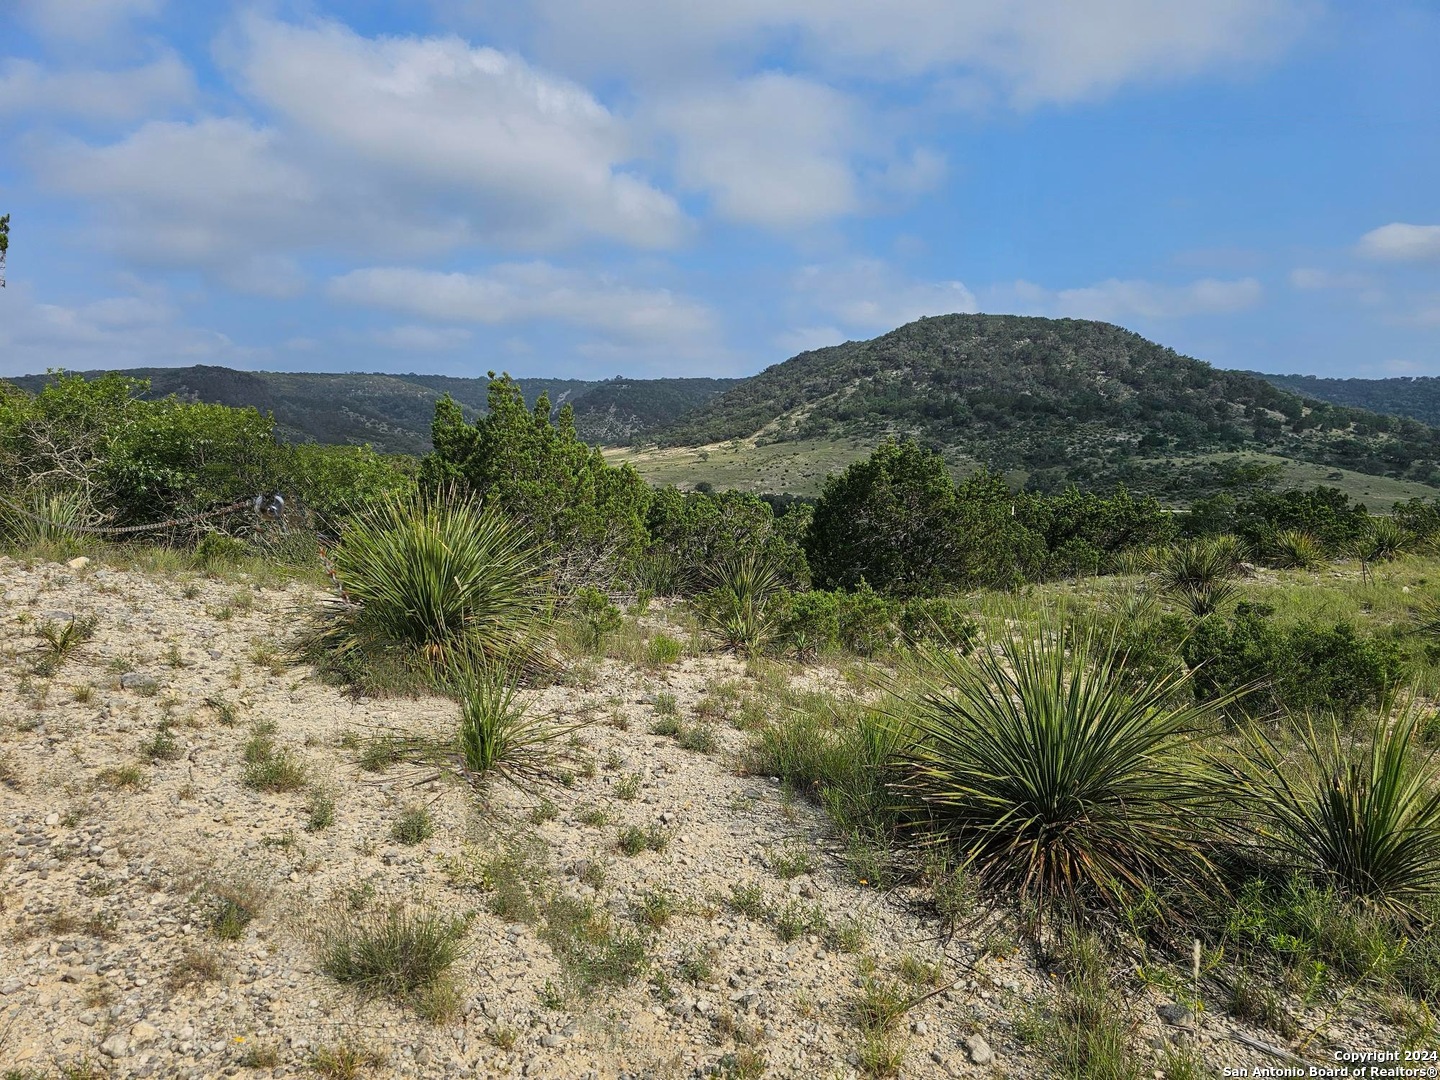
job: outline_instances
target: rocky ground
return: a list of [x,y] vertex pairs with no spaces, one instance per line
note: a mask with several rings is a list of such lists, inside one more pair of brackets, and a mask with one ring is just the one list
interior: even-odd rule
[[[443,699],[354,699],[285,660],[285,645],[318,606],[313,585],[274,585],[0,559],[0,1063],[7,1076],[205,1077],[326,1075],[593,1077],[858,1076],[862,1064],[855,1007],[864,971],[930,995],[902,1018],[903,1077],[1048,1075],[1047,1064],[1017,1038],[1017,1022],[1046,991],[1044,979],[991,928],[946,939],[919,895],[861,885],[840,861],[822,814],[765,777],[739,776],[732,761],[748,737],[723,717],[752,682],[740,662],[706,655],[647,670],[604,660],[564,684],[529,693],[535,712],[578,725],[568,780],[528,792],[499,782],[480,795],[442,769],[401,763],[369,772],[358,761],[378,735],[446,736],[458,709]],[[394,903],[468,918],[452,1004],[434,1021],[384,997],[362,997],[318,969],[325,928]],[[580,993],[533,920],[492,915],[495,866],[526,871],[557,893],[587,899],[645,942],[646,972],[628,985]],[[1240,1029],[1215,1009],[1194,1035],[1161,994],[1138,1004],[1141,1047],[1194,1038],[1209,1065],[1282,1064],[1232,1037],[1276,1038]],[[304,768],[303,788],[263,792],[245,784],[245,746],[272,726],[275,752]],[[42,625],[58,625],[94,617],[95,635],[49,673],[36,673]],[[650,730],[673,714],[690,721],[699,706],[716,744],[691,747]],[[216,904],[238,894],[259,913],[228,941],[216,934]],[[1321,1036],[1360,1048],[1390,1048],[1385,1031],[1331,1022]],[[424,805],[434,834],[412,845],[391,836],[398,818]],[[664,847],[627,856],[616,843],[628,825],[654,832]],[[345,1048],[378,1059],[350,1074],[334,1061]],[[660,896],[670,918],[635,919]],[[834,686],[834,673],[809,671],[804,679]],[[333,798],[333,823],[321,828],[325,797]],[[750,915],[735,910],[736,895],[751,898]]]

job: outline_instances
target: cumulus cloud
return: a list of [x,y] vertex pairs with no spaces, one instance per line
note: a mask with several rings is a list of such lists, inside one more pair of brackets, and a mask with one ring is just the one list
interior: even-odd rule
[[[977,311],[976,295],[960,281],[922,282],[906,278],[882,260],[856,259],[844,263],[806,266],[795,276],[794,287],[797,300],[809,308],[839,322],[842,326],[863,330],[885,331],[926,316]],[[791,332],[818,335],[829,331],[829,327],[818,327],[809,331]]]
[[15,59],[0,62],[0,114],[36,113],[73,116],[89,120],[120,121],[152,114],[155,110],[192,100],[195,89],[190,69],[173,53],[166,53],[149,64],[123,70],[51,70],[31,60]]
[[[697,72],[735,70],[784,48],[814,71],[877,82],[931,76],[991,87],[1020,107],[1093,98],[1135,80],[1175,80],[1217,67],[1251,63],[1283,50],[1303,25],[1308,6],[1301,0],[1192,0],[1186,4],[1151,0],[876,0],[731,0],[723,4],[678,4],[670,0],[616,0],[600,6],[586,0],[535,0],[531,7],[534,36],[545,53],[571,70],[684,82]],[[499,5],[467,0],[472,13],[496,26]],[[507,9],[500,18],[513,25],[517,14]],[[968,96],[984,96],[973,86]]]
[[126,257],[159,265],[196,267],[243,291],[272,296],[292,296],[304,286],[292,257],[314,250],[331,255],[409,257],[487,243],[531,249],[601,239],[654,248],[676,241],[687,225],[674,199],[621,167],[632,152],[625,126],[583,89],[492,49],[472,48],[456,38],[364,38],[334,23],[302,28],[252,17],[225,50],[244,88],[268,109],[272,123],[239,116],[148,122],[118,142],[97,145],[77,139],[31,142],[30,157],[42,181],[53,189],[84,197],[96,208],[96,236]]
[[332,279],[327,292],[337,301],[398,312],[431,319],[488,324],[500,324],[549,320],[612,335],[626,342],[664,343],[713,334],[713,316],[707,307],[663,289],[644,289],[542,262],[497,265],[480,274],[438,272],[409,268],[371,268],[356,270]]
[[524,238],[535,244],[596,235],[645,246],[663,246],[677,239],[683,221],[674,200],[622,166],[635,153],[625,126],[580,85],[538,70],[517,56],[471,46],[457,37],[364,38],[337,22],[301,26],[250,17],[238,43],[232,46],[238,77],[247,91],[307,139],[319,140],[347,160],[401,179],[411,189],[454,198],[477,233]]
[[1440,259],[1440,225],[1421,225],[1402,223],[1391,223],[1372,230],[1362,237],[1357,246],[1358,253],[1367,258],[1379,261],[1423,261]]
[[240,346],[221,333],[185,325],[172,305],[156,296],[113,296],[71,306],[37,301],[30,288],[12,283],[12,287],[0,292],[0,376],[42,372],[53,367],[80,370],[148,366],[160,362],[177,364],[214,363],[248,366],[262,353]]
[[683,186],[712,193],[716,209],[729,219],[769,226],[806,225],[853,211],[860,202],[849,158],[863,132],[855,103],[838,91],[806,79],[779,73],[769,73],[670,102],[657,111],[657,122],[674,134],[677,149],[676,173]]
[[1003,307],[1008,299],[1019,310],[1057,317],[1075,317],[1110,321],[1132,317],[1163,319],[1212,314],[1230,314],[1255,307],[1264,296],[1263,285],[1257,280],[1249,277],[1236,280],[1201,279],[1184,285],[1167,285],[1140,280],[1108,280],[1088,287],[1054,290],[1024,281],[987,293],[987,301],[994,299],[997,307]]

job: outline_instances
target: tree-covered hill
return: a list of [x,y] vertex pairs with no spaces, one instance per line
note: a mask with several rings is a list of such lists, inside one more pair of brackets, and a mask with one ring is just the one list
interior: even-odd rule
[[1306,400],[1251,373],[1218,369],[1111,324],[1081,320],[985,315],[951,315],[922,319],[877,338],[803,353],[739,384],[656,436],[661,445],[704,445],[738,438],[771,441],[823,438],[877,438],[901,433],[1000,469],[1025,470],[1041,487],[1067,480],[1089,483],[1120,479],[1177,458],[1220,452],[1260,452],[1373,474],[1435,482],[1440,454],[1440,431],[1410,420]]
[[[202,365],[182,368],[125,369],[118,374],[150,382],[148,397],[158,399],[172,394],[184,400],[241,407],[252,406],[274,415],[279,435],[291,441],[331,444],[369,444],[381,451],[418,454],[428,451],[436,400],[448,392],[471,417],[484,410],[490,379],[408,374],[250,372]],[[567,403],[575,409],[577,432],[590,443],[621,443],[650,432],[696,408],[738,380],[697,378],[643,380],[619,378],[605,381],[538,379],[517,380],[530,404],[544,391],[557,409]],[[50,377],[29,374],[9,380],[32,393],[42,387]],[[88,378],[105,372],[87,372]]]
[[1285,390],[1316,400],[1414,419],[1433,426],[1440,426],[1440,377],[1395,377],[1383,379],[1339,379],[1289,374],[1261,374],[1260,377]]

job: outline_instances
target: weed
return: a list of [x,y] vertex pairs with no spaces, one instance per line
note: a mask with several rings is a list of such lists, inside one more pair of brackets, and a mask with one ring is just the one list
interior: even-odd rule
[[529,816],[532,823],[538,825],[555,820],[559,814],[558,806],[551,800],[544,797],[530,812]]
[[98,780],[113,789],[136,791],[142,790],[149,785],[149,776],[137,765],[122,766],[106,768],[98,773]]
[[678,732],[676,736],[677,743],[681,748],[691,751],[706,754],[714,753],[718,746],[718,742],[715,730],[712,726],[705,724],[698,724],[685,727]]
[[641,923],[653,930],[663,929],[669,922],[674,912],[674,897],[665,889],[652,889],[644,893],[633,908],[634,917]]
[[817,865],[812,851],[801,842],[793,842],[769,852],[769,866],[783,881],[814,872]]
[[357,1080],[367,1069],[384,1067],[387,1059],[384,1053],[346,1043],[333,1047],[321,1047],[314,1052],[309,1063],[311,1068],[316,1074],[329,1080]]
[[327,788],[311,787],[307,804],[307,818],[304,829],[309,832],[319,832],[333,825],[335,817],[335,797]]
[[411,907],[396,907],[380,913],[334,918],[323,927],[319,949],[321,970],[337,981],[372,994],[383,994],[412,1004],[419,993],[434,986],[460,956],[464,923]]
[[303,764],[296,760],[289,749],[277,746],[269,729],[257,725],[243,749],[244,768],[243,779],[245,785],[259,791],[284,792],[297,790],[305,786],[307,778]]
[[621,831],[617,840],[617,846],[626,856],[635,856],[647,850],[662,852],[668,845],[670,836],[660,825],[653,823],[646,827],[635,825],[629,826]]
[[176,991],[218,981],[221,975],[221,967],[218,957],[211,951],[191,949],[185,952],[174,964],[167,975],[165,982],[167,988],[172,991]]
[[405,808],[392,826],[391,836],[396,842],[407,845],[419,844],[434,835],[434,827],[428,808],[418,805]]
[[615,783],[614,790],[616,797],[622,800],[629,801],[634,800],[638,795],[641,785],[641,776],[637,773],[629,773],[622,777]]

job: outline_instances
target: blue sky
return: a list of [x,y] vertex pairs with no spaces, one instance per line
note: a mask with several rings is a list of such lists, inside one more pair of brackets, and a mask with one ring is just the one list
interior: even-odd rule
[[0,372],[208,363],[255,369],[519,374],[580,377],[749,374],[806,348],[874,336],[921,315],[974,310],[1107,319],[1221,366],[1342,376],[1440,374],[1440,6],[1292,0],[731,0],[721,5],[659,0],[379,0],[186,4],[176,0],[2,0],[0,25],[0,212],[13,214],[7,289],[0,291]]

